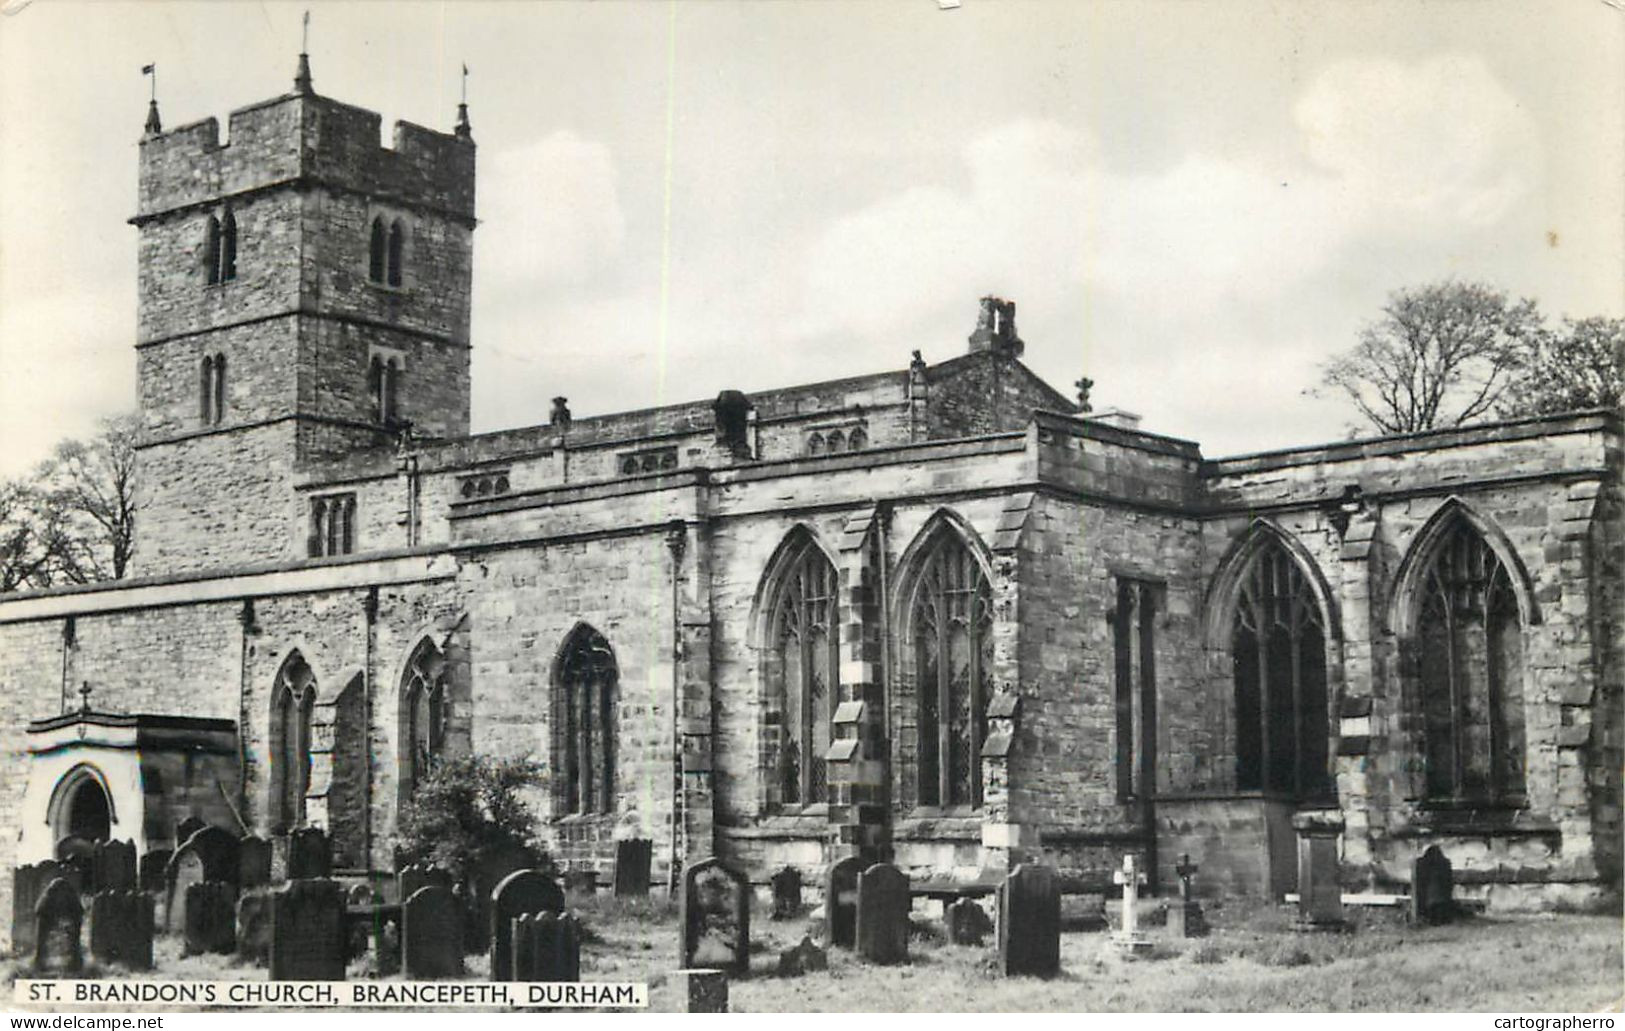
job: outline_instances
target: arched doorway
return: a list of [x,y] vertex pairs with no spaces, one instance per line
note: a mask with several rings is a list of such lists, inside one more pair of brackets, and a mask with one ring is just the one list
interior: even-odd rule
[[52,822],[57,842],[71,836],[94,842],[107,840],[111,837],[112,805],[100,776],[85,766],[79,766],[63,779],[61,801],[56,810],[56,819]]

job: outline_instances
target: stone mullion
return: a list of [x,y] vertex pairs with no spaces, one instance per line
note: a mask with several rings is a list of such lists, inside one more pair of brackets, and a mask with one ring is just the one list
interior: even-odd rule
[[[1333,781],[1345,822],[1344,863],[1351,871],[1374,862],[1372,814],[1380,800],[1373,797],[1383,771],[1374,770],[1372,755],[1383,754],[1392,763],[1393,749],[1385,746],[1400,739],[1398,727],[1400,699],[1394,685],[1384,692],[1377,678],[1377,658],[1374,645],[1381,635],[1371,601],[1378,570],[1373,564],[1379,528],[1373,515],[1354,513],[1343,534],[1337,571],[1338,612],[1322,613],[1327,700],[1338,718]],[[1340,640],[1342,663],[1336,660]],[[1341,685],[1334,679],[1341,668]]]

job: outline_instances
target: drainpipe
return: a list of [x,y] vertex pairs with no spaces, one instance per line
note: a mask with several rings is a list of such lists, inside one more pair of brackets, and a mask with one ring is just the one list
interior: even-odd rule
[[252,598],[244,598],[239,612],[240,638],[239,715],[237,725],[237,740],[239,763],[239,773],[237,791],[239,812],[248,813],[248,754],[246,740],[248,720],[250,638],[255,629],[255,612]]
[[[378,586],[370,586],[362,602],[366,619],[365,640],[365,662],[363,674],[363,737],[367,745],[365,756],[366,766],[363,805],[363,864],[370,873],[373,863],[373,829],[374,765],[371,761],[374,714],[374,670],[376,658],[376,624],[379,596]],[[414,456],[414,472],[416,460]]]
[[681,838],[685,817],[685,784],[683,763],[682,680],[681,664],[683,649],[681,630],[681,565],[686,546],[685,526],[678,520],[668,528],[667,544],[672,558],[672,628],[673,634],[672,671],[673,777],[674,790],[671,829],[671,854],[668,890],[674,896],[680,883],[682,864]]

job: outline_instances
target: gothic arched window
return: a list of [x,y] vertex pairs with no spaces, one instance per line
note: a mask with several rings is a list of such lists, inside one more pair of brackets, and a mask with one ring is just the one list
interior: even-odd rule
[[609,813],[615,810],[615,759],[618,695],[618,666],[607,640],[596,630],[583,623],[568,636],[557,663],[555,724],[562,763],[555,766],[563,773],[559,786],[562,813]]
[[372,282],[381,283],[385,282],[386,253],[386,233],[382,216],[374,218],[371,225],[369,255],[369,278]]
[[1420,654],[1419,678],[1426,794],[1429,799],[1516,802],[1524,794],[1524,749],[1522,620],[1509,572],[1489,543],[1466,519],[1458,516],[1438,541],[1421,577],[1416,639]]
[[782,805],[807,805],[828,802],[826,754],[829,749],[833,712],[838,700],[839,636],[836,568],[809,536],[801,536],[781,562],[768,613],[765,665],[768,721],[777,720],[777,733],[769,739],[770,801]]
[[402,285],[402,269],[405,231],[401,222],[397,219],[390,227],[388,240],[387,283],[391,286],[398,287]]
[[1299,799],[1318,797],[1329,792],[1329,728],[1325,631],[1318,603],[1302,570],[1283,544],[1272,537],[1255,553],[1239,580],[1231,633],[1235,696],[1236,777],[1238,789],[1283,793]]
[[206,283],[213,285],[220,282],[220,261],[222,241],[221,226],[219,219],[211,214],[207,221],[205,260]]
[[237,248],[237,223],[233,212],[226,210],[221,227],[219,255],[219,282],[224,283],[235,279],[237,274],[236,266]]
[[270,758],[271,810],[274,826],[283,832],[301,824],[305,815],[305,797],[309,787],[311,767],[311,721],[316,691],[315,678],[308,665],[296,650],[284,663],[272,691]]
[[401,779],[404,796],[409,797],[421,780],[445,754],[451,702],[447,682],[447,663],[444,655],[432,642],[424,641],[413,653],[406,666],[400,698],[402,725],[400,753]]
[[916,729],[916,803],[922,806],[978,806],[982,795],[980,750],[985,734],[985,707],[991,691],[991,594],[988,581],[975,555],[959,535],[943,525],[925,547],[909,604],[907,646],[910,653]]

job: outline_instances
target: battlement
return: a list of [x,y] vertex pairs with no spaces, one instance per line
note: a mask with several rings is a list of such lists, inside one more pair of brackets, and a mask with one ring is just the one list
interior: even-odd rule
[[380,114],[311,93],[294,92],[230,112],[228,141],[221,143],[218,120],[213,117],[141,139],[138,213],[131,221],[139,224],[176,211],[273,186],[312,185],[355,191],[402,205],[430,209],[473,224],[475,146],[468,137],[436,131],[403,121],[395,122],[392,146],[382,146]]

